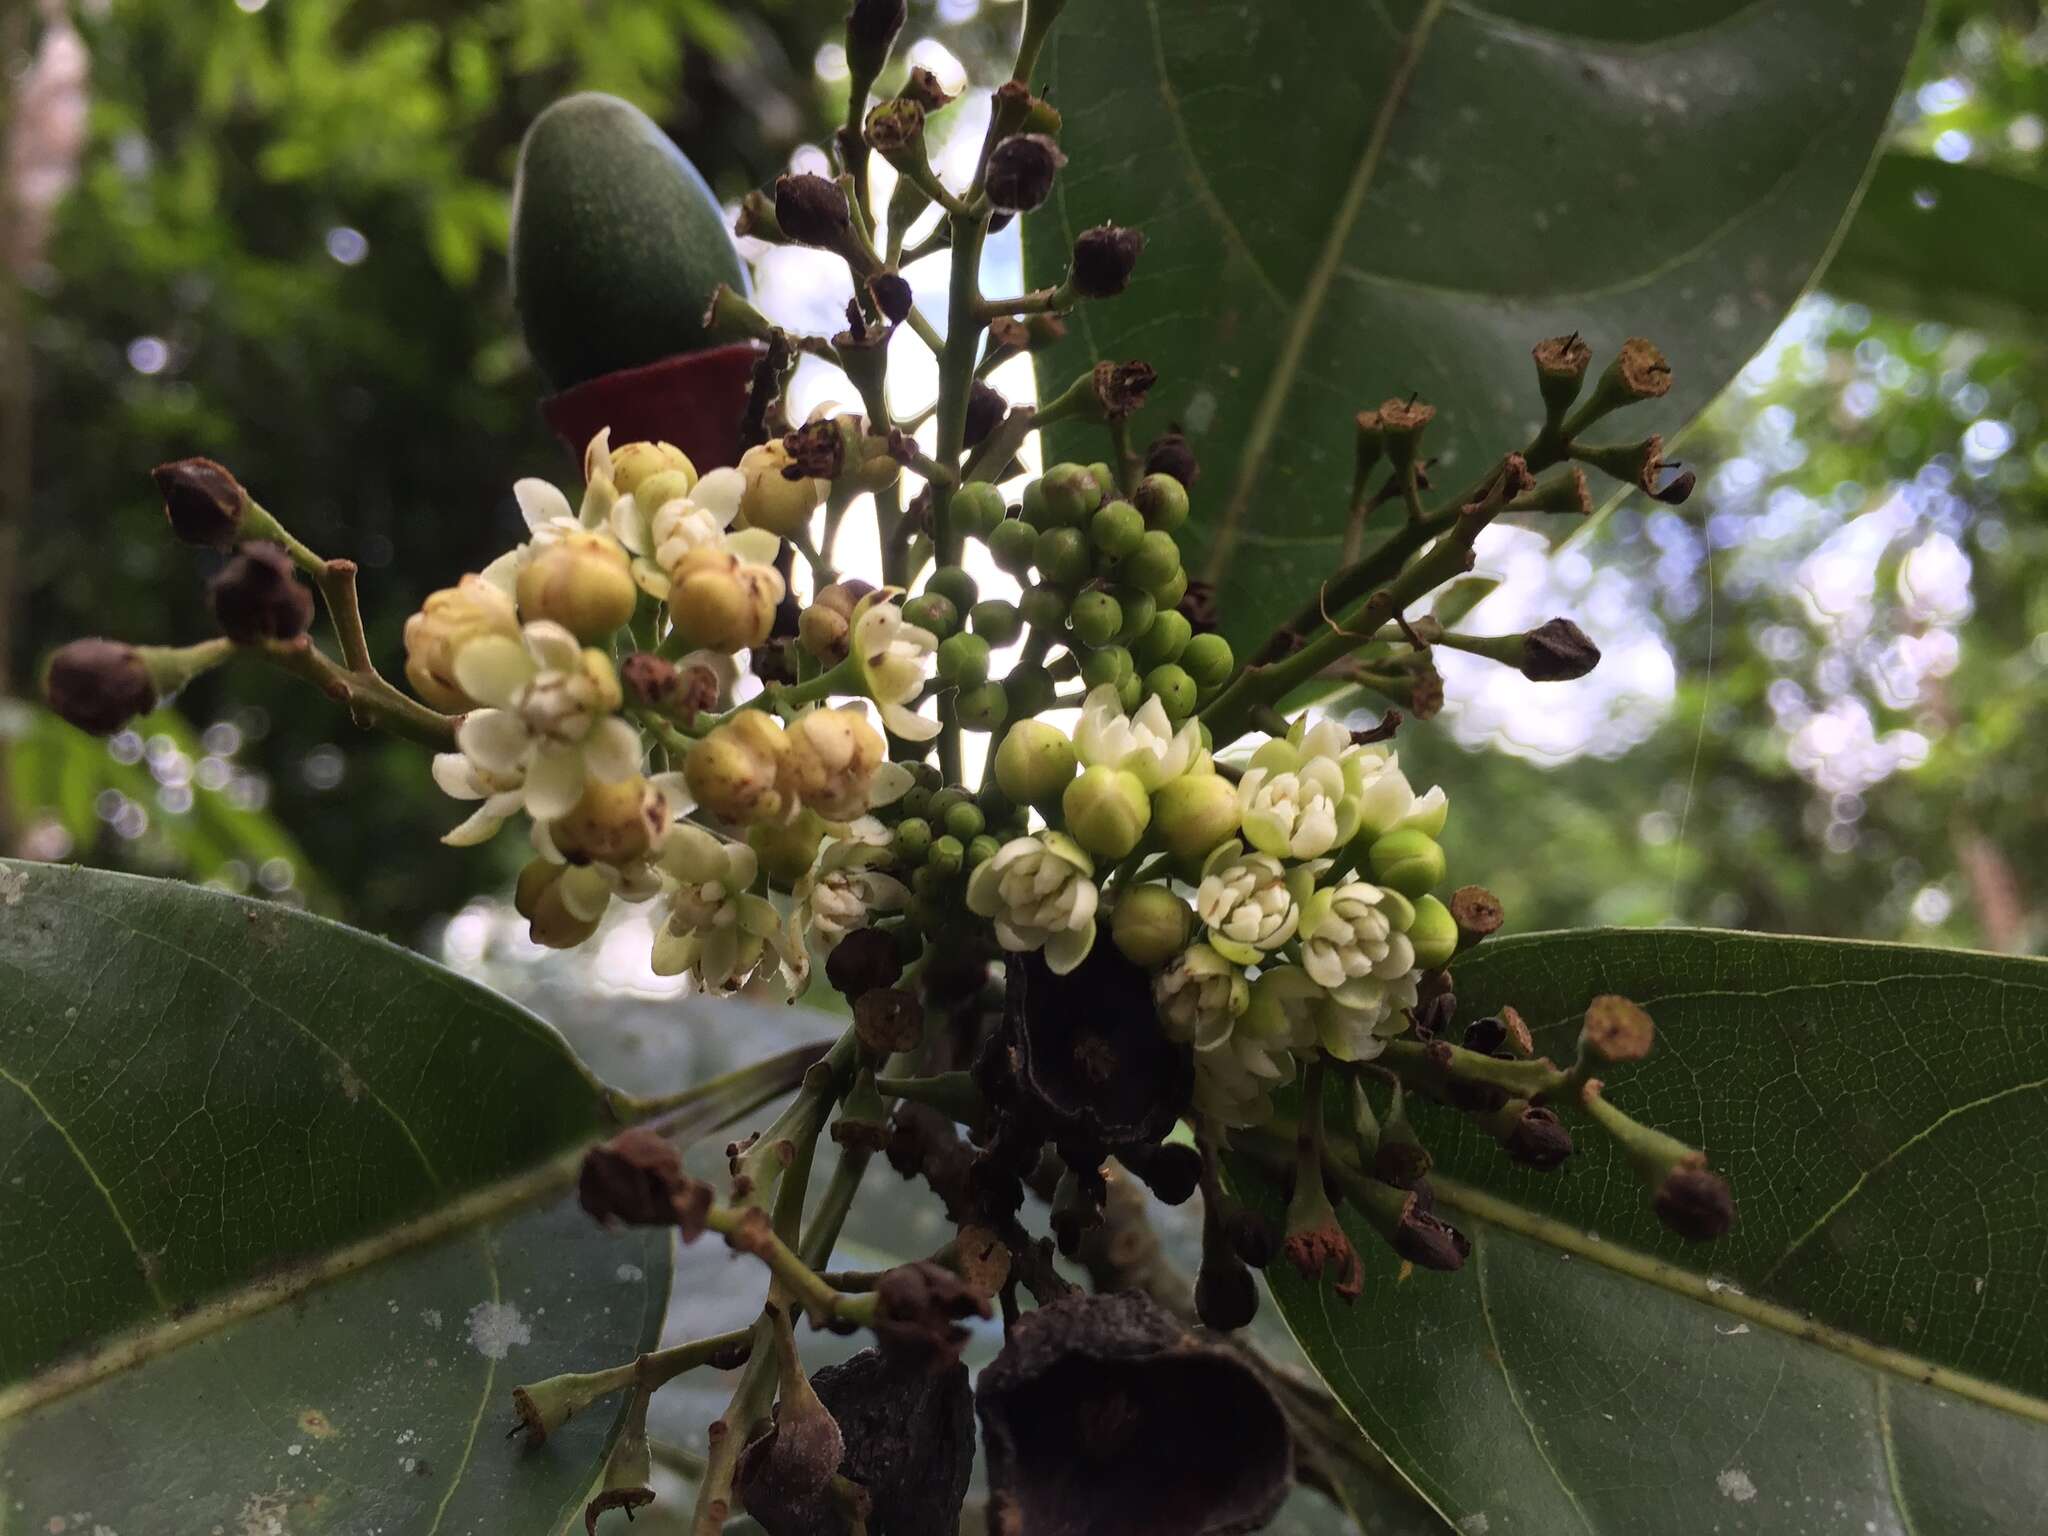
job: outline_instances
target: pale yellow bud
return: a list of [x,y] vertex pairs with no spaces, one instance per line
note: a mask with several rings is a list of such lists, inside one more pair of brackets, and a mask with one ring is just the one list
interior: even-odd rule
[[511,598],[476,574],[463,575],[457,586],[430,593],[421,609],[409,618],[404,626],[405,676],[421,699],[439,710],[462,713],[478,706],[456,683],[453,669],[456,652],[470,640],[487,635],[519,636],[518,614]]
[[778,885],[793,886],[809,871],[827,829],[825,819],[812,810],[805,809],[789,822],[758,822],[749,827],[746,841],[759,860],[761,869]]
[[807,478],[787,479],[782,472],[792,461],[779,439],[748,449],[737,465],[746,482],[740,505],[740,519],[746,526],[764,529],[787,539],[805,528],[823,497],[820,482]]
[[534,943],[557,949],[573,948],[591,937],[598,927],[598,920],[577,918],[564,904],[559,883],[567,867],[537,857],[522,869],[515,887],[515,907],[529,922],[529,936]]
[[878,492],[894,484],[901,473],[901,465],[888,451],[888,438],[876,435],[867,435],[858,440],[859,465],[853,476],[854,483],[863,491]]
[[731,824],[742,825],[780,816],[788,803],[780,787],[790,743],[780,723],[762,710],[746,709],[691,748],[683,764],[687,786],[697,802],[716,817]]
[[845,658],[849,649],[850,622],[847,616],[824,604],[822,600],[804,608],[799,615],[799,641],[806,652],[827,665],[833,665]]
[[744,564],[727,550],[707,546],[691,551],[670,570],[669,608],[683,645],[731,653],[766,642],[772,626],[775,610],[784,590],[780,575],[770,567]]
[[612,479],[621,495],[635,495],[652,476],[666,472],[678,473],[684,477],[684,485],[672,495],[685,495],[698,478],[693,463],[681,449],[667,442],[636,441],[612,450]]
[[520,615],[526,620],[553,620],[587,643],[603,640],[631,619],[639,594],[627,553],[609,534],[584,529],[541,547],[519,571],[516,586]]
[[789,749],[785,761],[786,787],[795,798],[830,820],[846,821],[865,813],[875,772],[887,754],[883,738],[868,721],[863,710],[856,708],[814,709],[798,719],[787,734]]
[[548,824],[556,849],[571,863],[595,862],[621,866],[645,856],[668,822],[668,806],[662,795],[639,774],[611,784],[590,776],[578,804],[566,815]]

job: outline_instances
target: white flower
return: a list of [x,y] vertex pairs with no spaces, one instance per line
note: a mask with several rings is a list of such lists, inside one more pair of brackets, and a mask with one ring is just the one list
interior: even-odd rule
[[633,727],[613,713],[620,701],[616,678],[602,652],[585,652],[567,630],[548,621],[525,625],[519,640],[491,634],[465,644],[455,659],[456,680],[465,692],[487,706],[468,713],[457,730],[458,748],[479,772],[475,783],[490,793],[508,792],[500,787],[517,777],[528,814],[543,821],[564,815],[580,800],[588,776],[614,783],[640,770],[641,739]]
[[1261,1040],[1239,1027],[1208,1048],[1196,1048],[1194,1060],[1196,1071],[1193,1107],[1224,1126],[1235,1127],[1258,1125],[1271,1118],[1274,1108],[1269,1094],[1272,1088],[1292,1081],[1297,1071],[1294,1055],[1288,1049]]
[[524,764],[505,774],[487,772],[461,752],[436,753],[432,762],[432,776],[444,793],[459,800],[483,802],[476,811],[440,839],[449,846],[464,847],[482,843],[495,835],[503,823],[523,807]]
[[1198,942],[1179,954],[1154,978],[1153,989],[1162,1028],[1170,1038],[1192,1044],[1200,1051],[1217,1047],[1230,1039],[1235,1022],[1249,1004],[1249,988],[1242,971],[1210,945]]
[[1414,951],[1403,929],[1410,910],[1402,898],[1367,882],[1356,880],[1314,892],[1306,905],[1300,921],[1302,967],[1314,981],[1349,1006],[1377,1007],[1384,1003],[1384,984],[1401,978],[1414,969]]
[[1363,1061],[1377,1056],[1384,1050],[1387,1039],[1408,1027],[1402,1011],[1414,1008],[1418,1000],[1418,974],[1412,970],[1389,979],[1363,978],[1349,982],[1340,992],[1329,995],[1312,1011],[1319,1044],[1326,1054],[1343,1061]]
[[758,531],[729,532],[739,508],[745,480],[736,469],[722,468],[705,473],[686,496],[674,497],[655,507],[642,506],[637,496],[622,497],[610,512],[610,531],[633,556],[634,575],[642,589],[658,599],[666,599],[674,569],[691,554],[705,549],[728,552],[746,564],[774,568],[780,541]]
[[1315,858],[1338,846],[1355,827],[1355,800],[1347,811],[1343,769],[1335,759],[1317,756],[1291,770],[1254,766],[1248,769],[1238,784],[1241,827],[1247,840],[1259,850],[1277,857]]
[[677,825],[664,841],[657,865],[670,893],[669,915],[655,938],[649,964],[658,975],[690,974],[705,991],[721,995],[783,978],[790,957],[781,922],[771,902],[750,892],[758,867],[754,853],[743,844],[729,843],[688,822]]
[[1081,717],[1073,737],[1078,757],[1086,765],[1103,765],[1134,773],[1149,793],[1195,766],[1202,753],[1199,724],[1191,718],[1175,731],[1158,696],[1149,696],[1132,717],[1123,714],[1116,686],[1107,684],[1092,689],[1084,700]]
[[660,859],[669,837],[674,835],[676,819],[689,809],[689,798],[680,773],[652,774],[646,783],[659,793],[667,811],[661,835],[644,854],[622,865],[594,859],[574,863],[561,853],[548,822],[535,820],[530,829],[530,841],[538,854],[551,863],[566,866],[554,885],[566,910],[583,922],[593,922],[600,918],[613,896],[633,904],[645,902],[661,892]]
[[530,534],[529,539],[487,565],[481,576],[508,595],[515,595],[519,571],[543,548],[575,533],[603,530],[619,497],[611,476],[608,428],[599,432],[587,446],[584,461],[586,484],[579,509],[572,509],[566,495],[551,482],[530,477],[515,482],[514,496]]
[[1073,971],[1086,957],[1094,944],[1099,895],[1088,855],[1070,838],[1056,831],[1011,839],[974,870],[967,887],[967,906],[980,916],[992,918],[999,944],[1011,953],[1044,949],[1047,965],[1058,975]]
[[1441,834],[1449,805],[1442,787],[1435,787],[1418,797],[1399,765],[1397,755],[1380,745],[1354,748],[1346,760],[1347,767],[1354,767],[1360,782],[1359,800],[1361,829],[1377,837],[1399,829],[1416,829],[1434,837]]
[[941,730],[938,720],[915,713],[913,708],[927,681],[938,641],[930,632],[904,621],[900,607],[882,594],[872,594],[856,609],[849,654],[859,672],[866,694],[879,706],[887,731],[907,741],[920,742],[932,739]]
[[911,892],[901,881],[873,866],[889,860],[889,830],[872,818],[864,817],[849,825],[846,836],[829,841],[814,868],[797,884],[793,927],[800,940],[813,935],[824,948],[835,944],[850,931],[867,925],[875,913],[899,911],[909,903]]
[[1296,934],[1302,904],[1328,860],[1316,860],[1290,868],[1269,853],[1245,853],[1243,842],[1233,839],[1221,844],[1206,860],[1196,898],[1196,911],[1209,931],[1208,942],[1225,957],[1241,965],[1258,964],[1264,953],[1280,948]]

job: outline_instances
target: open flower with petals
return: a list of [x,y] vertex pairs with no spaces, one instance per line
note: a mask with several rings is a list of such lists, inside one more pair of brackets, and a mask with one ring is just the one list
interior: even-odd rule
[[510,817],[518,813],[524,805],[524,767],[522,763],[507,773],[491,773],[460,751],[436,754],[432,761],[432,773],[438,787],[453,799],[482,802],[469,817],[441,837],[443,844],[458,847],[471,846],[489,840]]
[[799,944],[811,939],[827,950],[849,932],[867,925],[876,914],[902,910],[910,900],[909,888],[879,867],[890,860],[890,831],[875,819],[864,817],[850,824],[844,836],[828,840],[815,866],[796,884],[792,928]]
[[613,508],[619,497],[611,472],[609,429],[601,430],[587,446],[584,460],[586,483],[579,507],[572,508],[567,496],[554,483],[529,476],[514,483],[514,497],[529,531],[529,539],[492,562],[483,571],[483,578],[510,595],[516,591],[518,574],[540,551],[571,536],[606,529]]
[[1234,838],[1218,846],[1205,861],[1196,899],[1196,911],[1208,929],[1208,943],[1224,956],[1240,965],[1258,964],[1265,954],[1286,944],[1296,933],[1303,901],[1307,900],[1316,879],[1330,861],[1320,859],[1288,867],[1270,853],[1246,852],[1243,843]]
[[1243,835],[1256,849],[1278,857],[1315,858],[1348,841],[1358,831],[1364,764],[1343,726],[1328,720],[1313,722],[1305,716],[1295,722],[1287,737],[1268,741],[1254,753],[1238,786]]
[[992,919],[999,944],[1011,953],[1043,949],[1048,967],[1058,975],[1074,970],[1090,952],[1096,936],[1095,915],[1099,899],[1091,860],[1078,844],[1062,833],[1049,832],[1012,839],[974,869],[967,885],[967,904],[976,914]]
[[665,772],[642,779],[636,775],[615,784],[591,783],[577,806],[566,817],[532,823],[531,840],[536,852],[549,863],[565,867],[553,886],[566,911],[581,921],[596,922],[614,896],[630,903],[644,902],[662,891],[658,859],[677,820],[690,806],[681,774]]
[[1360,784],[1360,832],[1377,837],[1395,830],[1413,828],[1433,837],[1442,833],[1449,805],[1442,787],[1433,787],[1423,795],[1417,796],[1393,752],[1376,744],[1354,748],[1347,758],[1347,765],[1355,768]]
[[1135,714],[1126,716],[1120,704],[1116,685],[1104,684],[1088,692],[1074,736],[1075,749],[1083,764],[1105,766],[1133,773],[1149,793],[1196,766],[1203,753],[1198,722],[1191,718],[1175,731],[1158,696],[1148,696]]
[[887,731],[905,740],[917,742],[931,740],[942,729],[937,719],[917,714],[914,707],[929,678],[938,641],[930,632],[904,621],[901,608],[881,592],[866,597],[855,611],[849,659],[857,669],[863,690],[880,708]]
[[743,844],[728,842],[688,822],[677,825],[663,843],[657,866],[670,893],[668,917],[654,939],[650,964],[658,975],[690,974],[706,992],[722,995],[781,980],[788,957],[788,941],[774,905],[750,891],[758,868],[754,852]]
[[1226,1041],[1249,1002],[1249,987],[1242,970],[1207,943],[1192,944],[1157,974],[1152,985],[1163,1031],[1171,1038],[1195,1045],[1198,1051]]
[[1375,1014],[1375,1023],[1393,1010],[1395,993],[1388,985],[1406,978],[1415,969],[1414,950],[1404,930],[1412,919],[1412,909],[1399,894],[1355,879],[1314,893],[1304,907],[1300,923],[1302,967],[1310,977],[1347,1007]]
[[582,649],[568,631],[550,622],[526,624],[518,640],[492,634],[472,641],[455,658],[456,679],[464,691],[488,706],[468,713],[457,732],[457,745],[478,772],[476,784],[493,794],[517,777],[524,806],[538,820],[565,816],[580,800],[589,777],[613,783],[639,771],[642,744],[638,733],[615,713],[622,700],[615,672],[603,652]]
[[706,473],[685,494],[668,496],[657,505],[649,503],[649,495],[658,493],[664,482],[658,478],[632,497],[621,498],[611,511],[611,532],[634,557],[634,576],[648,594],[665,599],[676,568],[691,554],[705,550],[723,551],[746,564],[773,567],[780,546],[773,536],[757,532],[729,531],[738,512],[744,480],[735,469],[723,468]]

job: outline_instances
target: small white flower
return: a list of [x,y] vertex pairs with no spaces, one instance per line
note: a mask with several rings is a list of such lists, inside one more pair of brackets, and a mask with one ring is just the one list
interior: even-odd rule
[[1011,953],[1043,949],[1049,969],[1063,975],[1078,967],[1092,949],[1096,932],[1095,916],[1099,897],[1089,856],[1070,838],[1056,831],[1012,839],[974,870],[967,887],[967,906],[980,916],[992,918],[999,944]]
[[704,991],[724,995],[786,978],[790,958],[786,936],[773,904],[750,891],[758,868],[756,857],[744,844],[727,842],[690,823],[681,823],[665,838],[657,866],[670,893],[668,917],[655,938],[649,964],[658,975],[690,974]]
[[932,739],[942,729],[936,719],[915,713],[915,704],[930,674],[938,639],[928,631],[904,621],[900,607],[879,593],[864,599],[855,614],[849,652],[861,676],[867,696],[878,705],[888,732],[913,743]]
[[1197,1048],[1194,1057],[1196,1071],[1193,1107],[1228,1128],[1259,1125],[1272,1117],[1271,1089],[1292,1081],[1297,1071],[1294,1054],[1285,1047],[1272,1045],[1238,1027],[1209,1048]]
[[829,840],[816,865],[797,885],[793,927],[799,938],[814,936],[822,947],[829,948],[851,931],[866,926],[875,914],[901,910],[909,903],[911,892],[900,880],[874,867],[889,860],[890,831],[872,818],[863,817],[848,826],[847,836]]
[[622,866],[598,860],[571,863],[558,848],[548,822],[533,821],[529,838],[536,852],[551,863],[566,866],[554,886],[567,910],[585,923],[598,920],[613,897],[637,905],[661,893],[660,859],[669,837],[674,836],[676,819],[691,807],[680,772],[651,775],[647,783],[661,795],[667,812],[662,833],[643,855]]
[[1212,1049],[1229,1041],[1235,1022],[1249,1004],[1249,988],[1242,971],[1209,944],[1196,943],[1181,953],[1154,977],[1153,990],[1162,1028],[1170,1038],[1194,1045],[1198,1051]]
[[1191,718],[1175,731],[1158,696],[1149,696],[1134,715],[1125,716],[1115,686],[1106,684],[1092,689],[1084,700],[1081,718],[1073,735],[1077,755],[1085,765],[1104,765],[1133,773],[1149,792],[1194,767],[1202,752],[1199,724]]
[[672,498],[657,507],[643,507],[635,496],[622,497],[611,511],[611,531],[633,557],[634,576],[642,589],[658,599],[666,599],[675,568],[691,554],[708,549],[730,553],[744,564],[773,569],[780,547],[776,537],[756,530],[729,531],[739,509],[744,480],[737,469],[721,468],[705,473],[686,496]]
[[1336,760],[1318,755],[1292,770],[1253,766],[1246,771],[1238,786],[1241,826],[1246,839],[1259,850],[1276,857],[1303,859],[1318,858],[1340,844],[1356,826],[1355,801],[1348,808],[1343,770]]
[[1282,947],[1296,934],[1302,904],[1328,860],[1316,860],[1290,868],[1269,853],[1246,853],[1242,842],[1232,839],[1219,846],[1206,860],[1196,898],[1196,911],[1209,931],[1208,942],[1224,956],[1240,965],[1259,964],[1263,954]]
[[488,706],[469,712],[457,730],[460,751],[478,770],[477,784],[496,794],[503,783],[519,778],[524,807],[535,819],[548,820],[567,814],[580,799],[588,776],[614,783],[640,770],[641,739],[631,725],[611,712],[619,702],[617,684],[601,654],[590,660],[567,629],[547,621],[525,625],[520,638],[483,636],[464,646],[454,661],[458,683],[467,694]]
[[458,800],[483,802],[468,818],[444,835],[440,841],[450,846],[464,847],[482,843],[495,835],[503,823],[523,807],[524,765],[504,774],[489,773],[460,751],[434,755],[431,774],[444,793]]
[[508,595],[515,595],[519,572],[540,550],[574,533],[603,530],[619,497],[611,476],[608,428],[600,431],[587,446],[584,461],[586,483],[580,506],[573,510],[565,494],[550,481],[530,477],[516,481],[513,494],[529,531],[529,539],[492,562],[481,573],[484,579]]
[[1395,918],[1407,906],[1399,898],[1367,882],[1356,880],[1314,892],[1306,905],[1300,923],[1302,967],[1314,981],[1349,1007],[1377,1008],[1385,1003],[1385,983],[1396,981],[1414,969],[1414,951],[1405,933],[1398,930]]

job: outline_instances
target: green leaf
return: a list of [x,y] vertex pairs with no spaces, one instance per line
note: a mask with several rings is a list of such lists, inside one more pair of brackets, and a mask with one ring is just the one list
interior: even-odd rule
[[1826,288],[1839,297],[1915,316],[1984,328],[2030,332],[2048,320],[2048,270],[2026,254],[2048,248],[2048,185],[1981,166],[1951,164],[1916,154],[1888,153],[1880,159],[1858,211],[1822,277]]
[[[1049,398],[1096,358],[1148,360],[1161,375],[1133,441],[1181,423],[1204,468],[1188,531],[1190,572],[1222,583],[1224,627],[1239,646],[1260,638],[1329,575],[1344,544],[1354,411],[1418,391],[1440,411],[1427,439],[1441,492],[1454,492],[1527,440],[1540,417],[1528,351],[1542,337],[1580,330],[1604,357],[1629,335],[1655,339],[1676,369],[1671,395],[1617,423],[1617,435],[1676,431],[1708,403],[1754,353],[1819,266],[1861,183],[1916,36],[1922,0],[1683,0],[1621,7],[1606,0],[1513,0],[1484,7],[1440,0],[1376,0],[1372,3],[1074,0],[1053,33],[1035,82],[1065,113],[1063,145],[1070,159],[1046,208],[1026,221],[1025,261],[1034,286],[1059,281],[1075,234],[1107,220],[1142,229],[1149,245],[1127,294],[1077,311],[1063,343],[1037,355],[1040,398]],[[1099,428],[1054,430],[1046,457],[1096,460],[1107,446]]]
[[581,1504],[612,1436],[610,1411],[579,1417],[535,1453],[503,1441],[512,1385],[567,1370],[616,1363],[655,1342],[668,1288],[667,1232],[603,1233],[567,1197],[582,1148],[615,1124],[606,1093],[543,1023],[490,993],[385,942],[290,910],[178,885],[84,870],[0,862],[0,1280],[7,1298],[0,1344],[0,1509],[6,1529],[215,1530],[552,1530]]
[[[2048,1140],[2048,962],[1986,955],[1718,932],[1590,930],[1489,943],[1456,967],[1461,1019],[1516,1006],[1532,1024],[1541,1053],[1568,1060],[1587,1001],[1610,990],[1642,1002],[1659,1026],[1653,1058],[1609,1073],[1608,1095],[1640,1120],[1701,1146],[1735,1186],[1740,1224],[1721,1242],[1694,1247],[1661,1229],[1631,1168],[1580,1114],[1566,1112],[1579,1149],[1557,1174],[1516,1169],[1457,1116],[1426,1110],[1417,1125],[1438,1158],[1438,1211],[1472,1239],[1472,1257],[1459,1274],[1406,1273],[1367,1228],[1351,1228],[1367,1267],[1366,1295],[1351,1307],[1278,1264],[1269,1272],[1277,1302],[1314,1362],[1375,1444],[1462,1530],[1505,1533],[1787,1531],[2033,1533],[2048,1502],[2048,1227],[2040,1192]],[[1249,1188],[1274,1192],[1240,1161]]]

